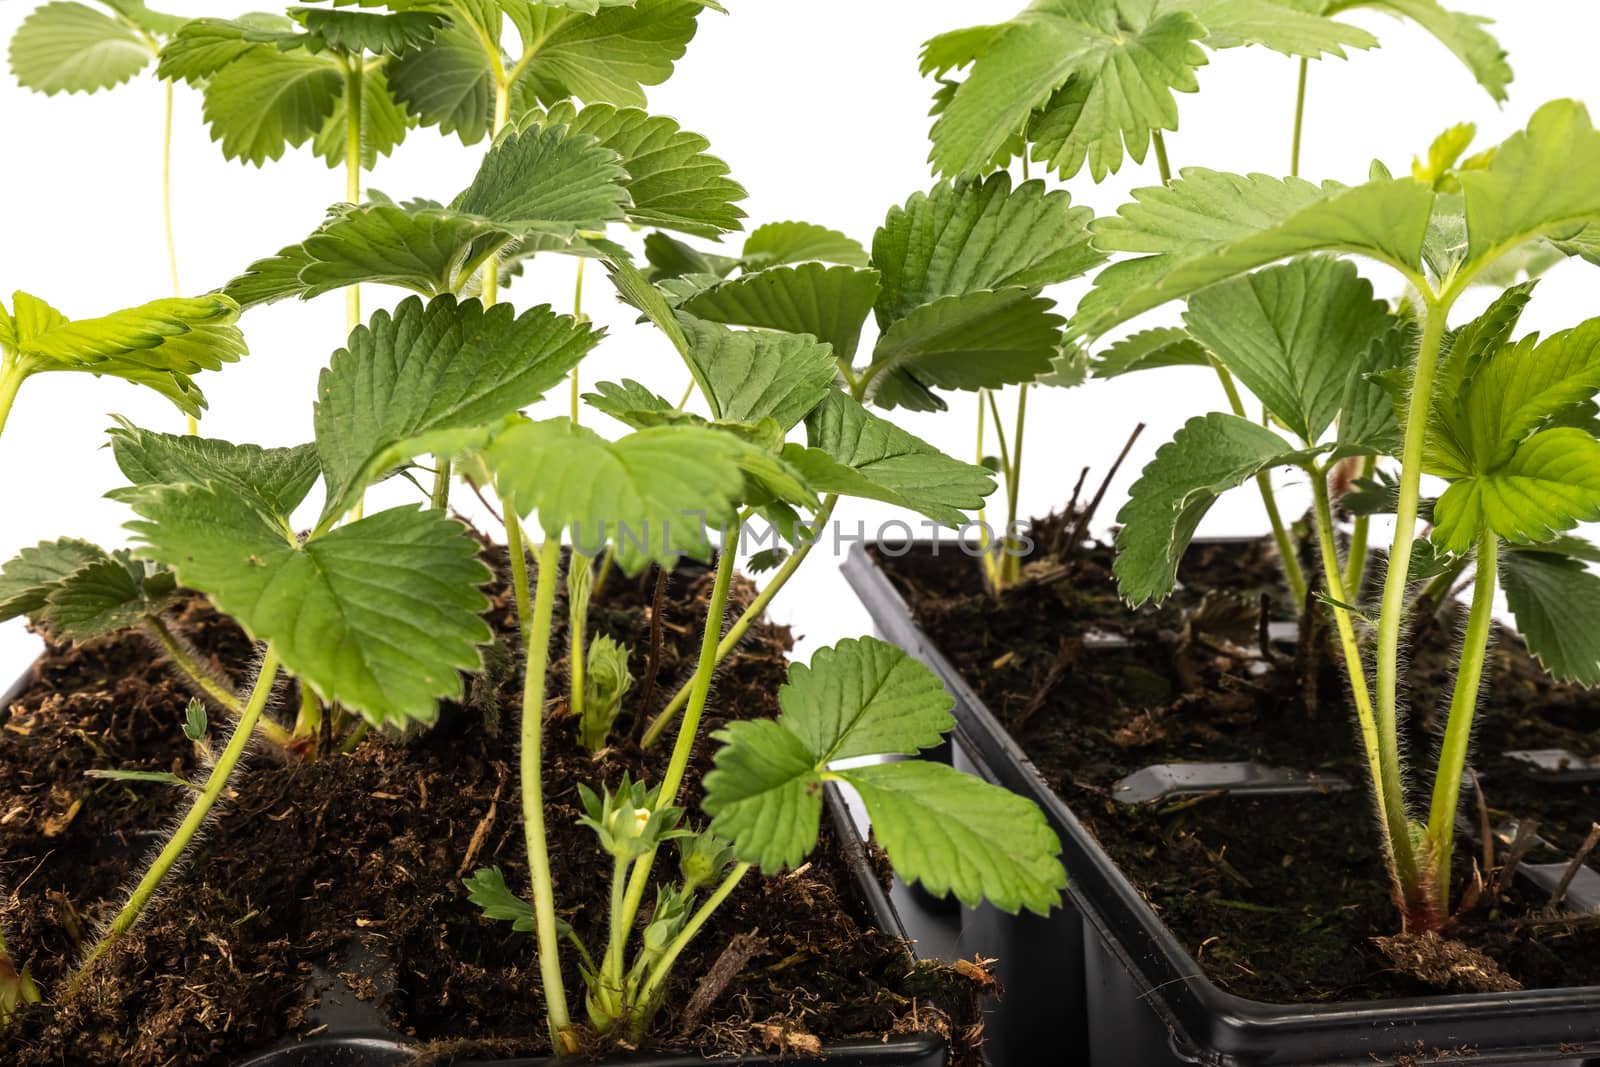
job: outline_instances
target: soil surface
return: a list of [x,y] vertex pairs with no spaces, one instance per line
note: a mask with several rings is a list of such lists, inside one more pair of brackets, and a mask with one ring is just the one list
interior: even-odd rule
[[[1492,988],[1501,977],[1483,977],[1484,956],[1527,989],[1600,984],[1600,918],[1551,922],[1542,898],[1517,886],[1496,893],[1496,873],[1508,851],[1500,841],[1491,860],[1465,832],[1457,842],[1452,885],[1458,900],[1480,867],[1489,888],[1444,932],[1455,962],[1421,958],[1420,943],[1377,939],[1397,933],[1398,915],[1390,902],[1360,744],[1339,658],[1321,628],[1287,644],[1264,642],[1260,618],[1293,618],[1270,540],[1193,546],[1179,569],[1180,590],[1161,608],[1130,611],[1115,595],[1109,546],[1098,544],[1026,564],[1023,583],[998,602],[985,590],[978,562],[953,551],[877,557],[921,625],[1028,753],[1039,769],[1221,987],[1246,997],[1277,1002],[1387,998],[1461,987]],[[1600,814],[1600,784],[1550,783],[1502,754],[1509,749],[1564,748],[1586,758],[1600,753],[1600,694],[1551,681],[1514,633],[1499,629],[1490,650],[1475,728],[1472,767],[1480,776],[1491,827],[1533,819],[1550,847],[1532,850],[1528,862],[1562,862],[1573,855]],[[1188,797],[1136,808],[1111,799],[1111,786],[1127,774],[1157,763],[1241,759],[1337,774],[1357,787],[1348,792],[1289,798]],[[1410,637],[1405,743],[1416,759],[1413,802],[1427,803],[1421,768],[1433,766],[1463,613],[1453,604],[1417,623]],[[1059,516],[1034,523],[1035,543],[1059,547],[1071,522]],[[1477,797],[1468,789],[1461,800],[1462,830],[1478,826]],[[1129,639],[1120,649],[1084,639],[1093,631]]]
[[[72,994],[60,996],[69,969],[111,915],[185,800],[176,787],[85,778],[92,767],[197,773],[200,760],[181,728],[189,692],[137,637],[48,648],[0,732],[0,916],[10,949],[57,1002],[30,1010],[0,1036],[0,1062],[13,1065],[208,1064],[227,1061],[318,1030],[306,984],[315,975],[340,974],[394,1029],[422,1046],[423,1057],[536,1055],[548,1049],[533,937],[483,917],[460,883],[476,868],[499,865],[512,889],[526,893],[527,869],[516,773],[521,668],[500,653],[466,702],[443,705],[438,726],[407,739],[373,737],[350,755],[308,759],[257,751],[233,781],[184,870],[170,875],[157,903]],[[807,1050],[819,1041],[936,1029],[951,1036],[960,1063],[976,1062],[979,978],[910,959],[901,943],[877,930],[825,819],[823,840],[807,865],[774,878],[748,877],[682,957],[649,1048],[715,1053]],[[625,771],[658,780],[670,744],[643,753],[626,738],[640,698],[660,708],[692,669],[712,575],[694,566],[673,574],[664,602],[659,682],[652,695],[635,686],[617,728],[616,747],[591,757],[564,726],[565,633],[554,635],[545,778],[556,900],[563,915],[597,952],[603,941],[611,864],[579,817],[578,783],[615,783]],[[787,630],[762,623],[723,665],[701,729],[702,739],[729,718],[773,716],[791,642]],[[630,644],[635,675],[645,674],[653,576],[634,581],[615,576],[591,606],[590,629]],[[171,623],[220,668],[242,682],[256,650],[233,625],[192,596]],[[752,954],[695,1020],[682,1017],[702,977],[733,942]],[[500,550],[492,620],[503,644],[516,629]],[[700,744],[683,801],[696,816],[711,745]],[[567,989],[581,1019],[582,986],[569,949]],[[279,683],[278,712],[295,706],[292,687]],[[742,608],[754,589],[739,578],[733,597]],[[670,847],[656,869],[676,871]],[[615,1051],[593,1038],[593,1055]]]

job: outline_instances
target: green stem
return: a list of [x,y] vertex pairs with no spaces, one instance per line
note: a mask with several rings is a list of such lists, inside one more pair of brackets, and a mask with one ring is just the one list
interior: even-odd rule
[[248,745],[271,693],[280,661],[270,645],[265,654],[251,695],[228,743],[212,768],[203,788],[177,829],[160,852],[106,932],[91,949],[70,988],[75,988],[90,966],[133,926],[163,879],[185,850],[207,817]]
[[[784,563],[741,615],[734,622],[717,646],[715,660],[718,664],[729,655],[801,565],[814,546],[823,528],[830,518],[838,499],[836,495],[825,497],[812,525],[816,535],[798,548]],[[660,738],[679,712],[686,706],[691,696],[693,679],[680,689],[670,702],[650,725],[641,742],[642,748],[652,747]]]
[[[982,564],[990,588],[998,588],[999,576],[987,528],[985,507],[979,506],[976,517],[978,522]],[[977,405],[977,429],[974,465],[982,468],[985,457],[986,429],[985,425],[988,390],[980,390]]]
[[1451,862],[1455,833],[1455,820],[1461,782],[1464,772],[1487,646],[1493,622],[1493,603],[1497,577],[1498,537],[1486,530],[1479,543],[1474,590],[1432,793],[1428,830],[1430,846],[1428,864],[1433,876],[1439,916],[1449,915]]
[[1387,814],[1394,843],[1403,911],[1409,916],[1423,905],[1419,872],[1407,822],[1398,737],[1398,699],[1399,651],[1406,604],[1411,554],[1416,533],[1422,462],[1436,369],[1448,313],[1448,302],[1424,298],[1424,327],[1415,364],[1406,420],[1395,526],[1381,604],[1376,661],[1376,713],[1381,749],[1384,786],[1391,800]]
[[624,985],[623,975],[629,927],[624,921],[626,888],[630,863],[629,859],[617,857],[614,862],[610,901],[609,926],[609,937],[603,966],[599,973],[599,995],[608,1011],[615,1015],[621,1014],[621,998]]
[[1162,183],[1167,184],[1172,181],[1172,174],[1165,144],[1163,131],[1157,129],[1152,131],[1152,137],[1158,169]]
[[1390,799],[1384,787],[1379,737],[1365,665],[1349,611],[1340,605],[1350,603],[1342,576],[1335,535],[1327,471],[1313,465],[1306,468],[1312,480],[1317,529],[1324,575],[1329,596],[1335,603],[1330,605],[1339,637],[1349,684],[1356,706],[1359,725],[1383,833],[1388,846],[1386,856],[1392,879],[1395,874],[1388,808]]
[[1290,177],[1298,177],[1300,170],[1301,150],[1309,64],[1307,59],[1301,57],[1299,64],[1298,81],[1292,143]]
[[[586,708],[585,656],[586,646],[586,614],[573,610],[574,604],[568,603],[569,655],[569,711],[579,724],[581,730]],[[571,554],[569,567],[592,566],[592,561],[575,550]]]
[[[585,259],[579,256],[577,265],[573,305],[573,316],[579,323],[586,322],[587,318],[582,312]],[[580,399],[581,393],[579,367],[575,364],[570,373],[570,400],[571,420],[574,425],[578,425],[580,421]]]
[[[1270,474],[1264,471],[1255,478],[1271,528],[1276,547],[1282,563],[1286,580],[1297,614],[1303,611],[1307,595],[1308,585],[1298,557],[1297,547],[1289,534],[1280,512]],[[1230,372],[1213,356],[1210,361],[1227,396],[1232,411],[1238,418],[1248,418],[1240,395]]]
[[[698,735],[698,729],[716,667],[721,658],[719,638],[736,559],[736,531],[724,537],[707,612],[696,669],[690,683],[690,693],[675,745],[657,795],[657,806],[670,806],[675,803]],[[649,884],[649,878],[657,850],[652,850],[638,860],[628,886],[623,918],[630,930]]]
[[[1351,596],[1359,600],[1365,581],[1367,564],[1370,552],[1370,516],[1364,514],[1356,517],[1352,527],[1350,550],[1346,566],[1345,585]],[[1376,468],[1376,456],[1369,456],[1364,459],[1359,477],[1364,480],[1372,477]]]
[[507,547],[512,579],[515,606],[521,642],[525,650],[530,641],[529,624],[532,612],[526,551],[514,502],[502,492],[498,497],[504,519]]
[[[346,201],[353,205],[360,203],[362,163],[363,84],[364,70],[362,58],[358,55],[346,59],[345,95],[347,116],[345,165],[346,175]],[[347,333],[354,330],[361,323],[360,285],[350,285],[345,288]]]
[[22,362],[20,360],[0,367],[0,434],[2,434],[20,386],[29,373]]
[[[221,707],[235,716],[242,715],[245,706],[236,693],[211,674],[191,653],[159,617],[151,616],[145,620],[145,629],[156,641],[168,657],[191,681],[197,688]],[[286,745],[292,737],[285,728],[267,718],[261,718],[255,729],[264,737],[279,746]]]
[[445,511],[448,507],[450,484],[452,473],[452,465],[450,460],[442,457],[436,457],[436,467],[434,480],[430,497],[432,510]]
[[734,867],[712,895],[699,908],[653,966],[639,991],[636,1006],[647,1009],[657,990],[670,972],[675,961],[717,909],[735,889],[744,876],[751,868],[751,864],[741,863]]
[[549,650],[556,587],[560,578],[561,546],[559,538],[547,536],[540,553],[525,671],[520,748],[521,794],[535,917],[540,972],[553,1048],[562,1055],[575,1049],[559,955],[559,942],[545,829],[542,781],[542,750],[543,718]]
[[1000,562],[1001,588],[1012,586],[1020,577],[1021,557],[1015,549],[1016,543],[1013,534],[1017,521],[1018,514],[1028,390],[1028,386],[1025,382],[1019,388],[1017,415],[1013,438],[1014,450],[1008,469],[1008,496],[1007,521],[1002,543],[1005,549]]

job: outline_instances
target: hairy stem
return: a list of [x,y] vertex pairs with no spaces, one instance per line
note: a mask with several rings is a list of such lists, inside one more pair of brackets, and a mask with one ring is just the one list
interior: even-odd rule
[[502,493],[499,498],[504,521],[516,612],[522,644],[526,647],[530,639],[529,627],[532,611],[526,551],[514,502]]
[[1437,363],[1446,324],[1448,304],[1424,298],[1424,327],[1418,350],[1406,419],[1394,536],[1389,555],[1382,600],[1376,659],[1376,708],[1384,784],[1392,800],[1387,813],[1400,882],[1402,908],[1408,915],[1423,905],[1419,873],[1403,803],[1404,787],[1398,743],[1398,701],[1399,649],[1405,614],[1410,562],[1416,532],[1422,461]]
[[163,879],[184,852],[209,814],[248,745],[271,693],[280,661],[270,645],[263,658],[254,687],[227,745],[212,767],[205,784],[187,814],[149,868],[107,930],[91,949],[70,988],[75,988],[90,966],[133,926]]
[[[978,523],[982,565],[990,588],[998,588],[998,574],[987,528],[985,508],[980,504],[976,515]],[[977,401],[977,426],[974,465],[982,468],[985,455],[986,431],[986,404],[988,400],[988,390],[979,390]]]
[[[804,561],[820,537],[822,529],[830,518],[838,499],[836,495],[825,497],[813,523],[815,536],[802,545],[788,558],[746,609],[732,624],[717,646],[715,663],[719,663],[730,654]],[[693,683],[693,678],[682,686],[669,703],[651,723],[641,741],[643,748],[653,747],[690,699]]]
[[[1351,597],[1359,599],[1365,582],[1367,563],[1370,552],[1370,515],[1360,515],[1355,518],[1352,528],[1350,549],[1346,566],[1345,585]],[[1376,470],[1376,456],[1369,456],[1364,459],[1359,477],[1363,479],[1370,479]]]
[[1450,865],[1454,841],[1456,812],[1480,687],[1484,659],[1493,622],[1493,603],[1497,578],[1498,537],[1486,530],[1479,543],[1473,595],[1433,788],[1428,828],[1430,866],[1440,916],[1449,915]]
[[621,998],[624,987],[624,969],[626,950],[630,927],[625,921],[625,897],[630,860],[618,856],[614,862],[610,899],[608,943],[603,965],[598,974],[597,995],[607,1012],[614,1016],[620,1015],[622,1010]]
[[649,1005],[677,959],[720,905],[724,902],[751,868],[751,864],[741,863],[733,868],[718,887],[694,914],[652,967],[637,996],[637,1006],[647,1019]]
[[[581,730],[586,708],[586,668],[585,663],[586,641],[586,612],[574,611],[575,606],[569,599],[568,610],[569,654],[569,712],[580,725]],[[592,567],[592,561],[573,549],[568,567]]]
[[[1298,550],[1282,518],[1270,474],[1264,471],[1255,478],[1270,525],[1277,550],[1280,556],[1286,580],[1297,613],[1304,610],[1308,587],[1298,556]],[[1238,418],[1249,418],[1232,376],[1220,362],[1213,357],[1210,361],[1227,396],[1231,410]]]
[[1311,466],[1306,468],[1312,479],[1317,529],[1325,581],[1339,638],[1349,684],[1356,707],[1359,726],[1381,824],[1387,846],[1386,851],[1391,877],[1395,875],[1388,809],[1391,799],[1385,788],[1378,731],[1366,669],[1350,612],[1341,605],[1349,603],[1335,539],[1327,469]]
[[1292,141],[1290,177],[1299,177],[1304,115],[1308,75],[1308,60],[1302,57],[1299,62],[1298,81]]
[[[724,536],[712,591],[707,603],[707,612],[696,669],[690,683],[690,693],[675,745],[657,795],[657,805],[663,807],[675,804],[698,734],[699,723],[709,694],[711,681],[719,660],[720,634],[736,558],[736,532]],[[623,915],[626,927],[631,929],[649,884],[649,878],[657,850],[653,849],[637,862],[628,886]]]
[[436,466],[434,479],[430,497],[431,508],[438,511],[446,511],[448,507],[450,485],[452,474],[452,465],[450,460],[442,457],[436,457]]
[[[233,690],[224,684],[198,660],[160,617],[152,616],[146,619],[144,629],[160,646],[169,659],[174,663],[198,690],[232,715],[241,716],[246,705]],[[256,731],[274,744],[282,746],[289,742],[290,734],[285,728],[269,719],[261,717],[256,726]]]
[[540,971],[553,1047],[561,1055],[576,1050],[559,958],[559,942],[545,829],[542,783],[542,755],[543,713],[555,593],[560,580],[561,540],[548,536],[540,551],[526,659],[520,746],[521,794],[535,918]]

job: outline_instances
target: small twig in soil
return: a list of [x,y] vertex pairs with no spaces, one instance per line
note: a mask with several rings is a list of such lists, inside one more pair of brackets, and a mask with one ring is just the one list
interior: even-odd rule
[[1271,646],[1269,618],[1270,597],[1267,592],[1262,592],[1259,597],[1258,618],[1258,641],[1261,658],[1268,663],[1273,663],[1277,662],[1277,657]]
[[[1064,517],[1071,516],[1076,511],[1086,479],[1091,471],[1091,467],[1086,465],[1082,469],[1075,484],[1065,510]],[[1049,553],[1052,557],[1061,558],[1063,546],[1063,539],[1069,527],[1065,521],[1056,528],[1050,547]]]
[[1137,424],[1085,510],[1080,515],[1065,549],[1069,554],[1082,542],[1088,527],[1102,502],[1113,480],[1139,437],[1146,427],[1146,423]]
[[1468,772],[1473,783],[1479,822],[1479,830],[1482,846],[1482,871],[1486,873],[1492,871],[1495,865],[1495,848],[1486,799],[1479,776],[1474,769],[1469,768]]
[[499,779],[487,812],[476,828],[469,842],[468,848],[456,875],[457,879],[464,878],[473,865],[496,820],[498,809],[498,801],[502,794],[506,779],[507,767],[497,761],[494,765]]
[[1551,896],[1548,907],[1552,911],[1559,910],[1564,901],[1568,889],[1590,855],[1600,843],[1600,823],[1594,823],[1584,841],[1564,872]]
[[1500,870],[1495,883],[1495,892],[1497,896],[1503,896],[1509,888],[1516,870],[1537,841],[1537,820],[1529,819],[1518,824],[1518,828],[1508,851],[1505,864]]
[[1057,654],[1041,681],[1037,684],[1028,702],[1016,717],[1011,727],[1013,731],[1020,733],[1035,714],[1040,710],[1051,693],[1066,675],[1070,666],[1076,661],[1081,650],[1081,641],[1063,638],[1059,644]]
[[742,971],[752,958],[768,951],[768,942],[753,932],[741,932],[732,938],[712,966],[700,980],[683,1014],[680,1035],[686,1036],[692,1033],[703,1015],[715,1002],[733,979]]
[[665,598],[670,577],[670,571],[656,564],[656,579],[650,608],[650,641],[646,668],[631,730],[631,739],[636,746],[640,743],[649,719],[651,705],[659,671],[663,638],[663,614]]

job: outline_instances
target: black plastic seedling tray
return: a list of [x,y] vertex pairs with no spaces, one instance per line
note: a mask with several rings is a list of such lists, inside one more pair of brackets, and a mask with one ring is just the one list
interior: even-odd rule
[[[914,621],[907,605],[863,544],[857,544],[843,563],[844,574],[869,612],[880,635],[911,653],[939,675],[955,699],[954,762],[1038,803],[1062,838],[1072,906],[1046,920],[1016,919],[984,909],[966,915],[964,944],[1000,958],[1000,973],[1009,990],[989,1019],[991,1040],[1007,1049],[1005,1063],[1147,1067],[1184,1062],[1231,1067],[1368,1067],[1376,1063],[1427,1063],[1443,1058],[1481,1064],[1539,1064],[1548,1067],[1600,1067],[1600,986],[1346,1003],[1270,1004],[1234,996],[1216,986],[1045,780],[1003,727]],[[1080,1059],[1054,1039],[1056,1023],[1078,1018],[1086,1019],[1088,1055]],[[1305,792],[1322,792],[1329,783],[1306,784]]]

